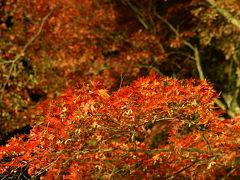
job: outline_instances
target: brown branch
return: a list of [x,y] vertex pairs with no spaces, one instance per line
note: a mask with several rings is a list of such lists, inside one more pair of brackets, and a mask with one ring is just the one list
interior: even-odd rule
[[191,164],[180,170],[172,175],[168,176],[162,179],[166,180],[164,179],[170,179],[171,177],[171,179],[175,176],[188,169],[200,161],[201,160],[197,160],[195,161]]
[[131,127],[133,126],[126,125],[119,123],[112,119],[113,118],[106,114],[91,114],[91,116],[95,117],[93,116],[100,117],[105,117],[103,116],[107,117],[107,120],[112,122],[119,126],[124,127],[132,128]]
[[[144,28],[148,30],[149,29],[149,25],[147,21],[142,12],[140,12],[139,8],[138,8],[132,4],[129,0],[127,0],[123,1],[135,12],[136,16],[141,24],[145,27]],[[140,9],[142,10],[145,8]]]
[[227,173],[225,177],[224,177],[219,180],[225,180],[225,179],[230,177],[232,173],[233,174],[236,170],[240,169],[236,167],[236,168],[231,169],[230,172]]
[[[206,151],[194,148],[184,149],[166,149],[148,150],[135,148],[131,149],[119,147],[114,147],[116,148],[104,149],[88,149],[77,151],[75,152],[78,154],[86,154],[90,152],[108,152],[117,150],[121,150],[127,152],[139,152],[143,153],[154,154],[164,152],[187,152],[198,153],[202,153],[209,154],[209,151]],[[222,155],[226,153],[220,152],[212,152],[211,155],[215,155],[214,158],[217,155]]]
[[200,80],[204,80],[204,77],[203,70],[202,70],[200,58],[198,49],[199,48],[195,47],[193,49],[196,62],[197,69],[199,74]]
[[205,135],[204,129],[202,132],[202,135],[208,146],[209,150],[209,151],[213,156],[214,152],[213,154],[212,149],[210,142]]
[[[134,12],[140,23],[143,25],[145,29],[149,31],[154,35],[156,35],[157,32],[156,31],[155,23],[153,19],[154,14],[151,12],[155,12],[156,11],[156,7],[152,4],[152,0],[149,0],[148,8],[146,11],[145,7],[142,6],[140,2],[138,5],[140,7],[138,7],[132,3],[128,0],[122,0],[122,3],[128,5]],[[161,42],[159,41],[158,40],[159,47],[163,53],[165,50]],[[150,20],[149,20],[150,22],[146,19],[144,13],[147,13]]]
[[149,123],[153,123],[154,122],[154,123],[162,121],[173,120],[178,120],[174,118],[159,118],[152,121],[153,120],[150,120],[136,126],[137,127],[143,126],[149,124]]
[[57,158],[46,166],[42,168],[41,168],[40,172],[37,173],[32,176],[31,179],[34,179],[42,174],[46,171],[57,162],[60,158],[66,151],[67,150],[64,150],[60,152]]

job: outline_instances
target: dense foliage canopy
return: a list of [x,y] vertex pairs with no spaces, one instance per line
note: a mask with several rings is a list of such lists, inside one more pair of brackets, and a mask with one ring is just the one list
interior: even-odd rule
[[31,124],[32,129],[29,135],[22,135],[13,138],[4,146],[0,146],[0,177],[20,177],[23,170],[28,169],[28,176],[37,177],[76,179],[80,177],[88,179],[135,178],[144,179],[186,177],[205,178],[232,177],[239,175],[239,130],[240,50],[240,3],[234,0],[106,0],[0,0],[0,69],[1,75],[0,110],[0,140],[6,138],[7,134]]
[[[23,136],[10,140],[6,147],[2,147],[0,157],[10,157],[9,162],[5,166],[20,167],[29,165],[28,173],[34,177],[47,171],[44,178],[51,179],[83,179],[130,178],[140,178],[138,179],[180,177],[209,178],[216,175],[221,176],[227,175],[227,168],[238,168],[239,146],[238,134],[240,133],[239,118],[228,120],[222,120],[218,118],[219,112],[215,110],[213,98],[217,96],[206,81],[188,80],[176,80],[169,78],[162,78],[151,75],[146,78],[141,78],[129,86],[122,88],[111,94],[101,83],[93,81],[89,84],[81,83],[74,89],[69,89],[56,100],[47,101],[41,105],[41,117],[42,121],[35,125],[26,142]],[[240,172],[236,169],[234,173]],[[6,168],[0,170],[4,172]]]

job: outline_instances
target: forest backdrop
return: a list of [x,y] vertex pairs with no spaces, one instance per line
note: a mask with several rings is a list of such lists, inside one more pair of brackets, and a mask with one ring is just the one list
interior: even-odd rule
[[[239,175],[239,139],[237,135],[240,131],[238,115],[240,111],[239,103],[240,77],[240,1],[231,0],[101,0],[0,0],[0,70],[1,74],[0,115],[0,139],[6,138],[8,134],[15,130],[31,126],[30,140],[12,138],[7,146],[1,146],[0,153],[2,167],[1,172],[6,176],[16,176],[16,168],[28,166],[28,173],[36,177],[47,172],[47,177],[65,176],[71,179],[81,176],[85,179],[89,173],[95,178],[127,177],[158,178],[158,174],[165,178],[192,176],[199,177],[201,172],[203,177],[230,177]],[[43,127],[48,128],[52,115],[58,119],[66,116],[75,117],[72,111],[78,112],[74,104],[77,100],[80,104],[85,101],[89,107],[83,106],[83,119],[95,119],[93,125],[86,124],[80,128],[87,128],[85,134],[102,133],[103,138],[98,136],[93,140],[86,136],[88,153],[96,144],[109,153],[103,158],[101,153],[96,157],[90,159],[111,159],[96,171],[96,166],[80,166],[78,161],[71,162],[74,165],[58,166],[69,161],[70,153],[62,159],[55,156],[57,147],[61,155],[65,153],[60,145],[42,152],[39,143],[47,144],[60,134],[58,125],[48,136],[48,141],[35,139],[47,136]],[[118,117],[119,122],[129,137],[114,137],[114,142],[105,144],[111,135],[119,131],[109,121],[115,122],[114,117],[124,112],[130,117],[133,110],[134,117],[141,119],[135,127],[127,116]],[[72,123],[64,125],[71,127],[63,137],[64,146],[74,131],[80,130]],[[49,155],[49,162],[37,156],[37,151]],[[160,171],[162,162],[176,162],[164,168]],[[19,147],[23,140],[27,145],[17,152],[13,149]],[[48,166],[57,159],[56,166],[48,171]],[[72,170],[89,168],[88,172],[77,172]],[[136,106],[127,107],[124,98]],[[98,124],[109,128],[99,132]],[[168,118],[179,119],[173,124],[168,122]],[[115,159],[117,153],[123,153],[124,160],[119,157]],[[81,151],[73,148],[76,144],[70,147],[72,153]],[[58,116],[64,111],[71,111],[68,115]],[[174,152],[160,154],[172,148]],[[130,121],[121,123],[121,117]],[[188,149],[184,153],[175,149]],[[125,144],[124,148],[113,143]],[[6,154],[14,155],[6,160]],[[140,167],[143,161],[148,167]],[[172,130],[164,134],[167,127]],[[161,124],[159,118],[167,121]],[[34,153],[27,152],[34,147]],[[157,104],[164,100],[167,104]],[[189,145],[189,141],[197,144]],[[67,109],[59,110],[60,106]],[[115,166],[122,163],[123,167]],[[143,126],[144,131],[138,128]],[[103,120],[107,124],[101,124]],[[217,138],[221,145],[217,144]],[[147,103],[151,100],[152,104]]]

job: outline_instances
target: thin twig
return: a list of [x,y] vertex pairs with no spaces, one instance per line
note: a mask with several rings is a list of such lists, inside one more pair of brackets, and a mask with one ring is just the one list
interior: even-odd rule
[[64,151],[60,152],[58,157],[53,161],[49,164],[43,168],[41,169],[39,173],[37,173],[30,178],[32,180],[36,179],[34,178],[38,176],[39,176],[47,170],[52,166],[59,160],[62,155],[63,154],[67,151],[66,150],[62,150]]
[[213,156],[214,152],[213,154],[212,149],[210,142],[205,135],[204,129],[202,132],[202,135],[208,146],[209,150],[209,151]]
[[122,71],[121,73],[121,79],[119,87],[120,90],[121,88],[123,83],[124,77]]
[[114,175],[115,169],[115,167],[114,167],[110,175],[109,176],[108,180],[111,180],[113,175]]
[[193,163],[186,167],[180,170],[172,175],[168,176],[163,179],[166,179],[173,178],[175,176],[188,169],[194,165],[201,160],[197,160],[193,162]]
[[221,180],[225,180],[227,177],[228,179],[230,175],[234,173],[233,172],[237,170],[239,168],[234,168],[229,172],[228,172],[226,176],[222,178],[221,179]]

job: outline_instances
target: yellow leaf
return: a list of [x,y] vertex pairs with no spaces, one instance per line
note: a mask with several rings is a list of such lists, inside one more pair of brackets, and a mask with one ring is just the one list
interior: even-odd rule
[[111,96],[106,92],[109,92],[105,89],[100,89],[99,91],[98,89],[98,93],[103,99],[107,99]]

